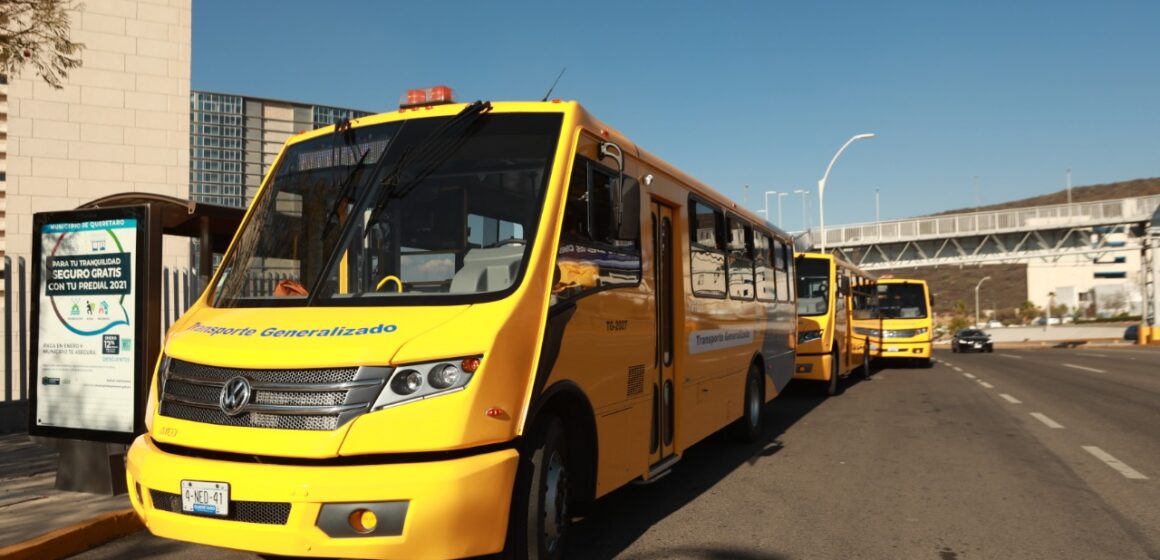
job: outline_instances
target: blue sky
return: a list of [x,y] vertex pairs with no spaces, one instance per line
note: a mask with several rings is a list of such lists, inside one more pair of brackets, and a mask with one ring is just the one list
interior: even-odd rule
[[[524,100],[541,98],[562,68],[568,68],[552,96],[579,101],[600,118],[652,152],[753,209],[762,209],[762,191],[809,189],[809,223],[817,225],[817,182],[835,151],[853,134],[872,131],[878,137],[853,144],[838,160],[826,184],[826,224],[873,221],[875,188],[880,190],[883,220],[973,206],[977,195],[984,205],[1063,189],[1068,167],[1076,186],[1160,176],[1160,1],[1134,1],[690,2],[464,2],[194,0],[192,88],[381,111],[394,110],[404,89],[441,84],[453,86],[459,99]],[[801,196],[783,198],[783,227],[794,231],[802,226]],[[776,196],[770,196],[770,217],[777,219]]]

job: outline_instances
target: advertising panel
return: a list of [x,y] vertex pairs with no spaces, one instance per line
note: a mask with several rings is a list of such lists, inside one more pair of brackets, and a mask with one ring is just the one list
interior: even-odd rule
[[143,206],[35,214],[35,219],[30,387],[30,433],[36,435],[127,442],[141,429],[140,391],[143,378],[139,373],[143,365],[144,306],[141,297],[144,280],[142,254],[148,209]]

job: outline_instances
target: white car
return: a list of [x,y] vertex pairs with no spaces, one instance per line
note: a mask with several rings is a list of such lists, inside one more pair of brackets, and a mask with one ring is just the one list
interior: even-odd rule
[[1003,323],[997,320],[989,320],[985,325],[986,328],[1000,328],[1004,327]]

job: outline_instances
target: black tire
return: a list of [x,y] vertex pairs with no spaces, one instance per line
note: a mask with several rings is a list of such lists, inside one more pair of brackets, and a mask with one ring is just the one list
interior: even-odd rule
[[563,558],[570,519],[571,491],[565,433],[562,421],[553,415],[538,421],[529,434],[521,451],[520,470],[517,477],[509,526],[508,544],[505,548],[504,558],[525,560],[559,560]]
[[869,345],[868,344],[864,346],[863,358],[861,367],[862,371],[862,378],[865,380],[869,380],[871,377],[871,362]]
[[763,383],[762,375],[757,365],[751,365],[747,376],[742,416],[734,425],[733,432],[734,439],[743,443],[753,443],[759,439],[764,406]]
[[952,353],[957,353],[959,352],[957,344],[952,343],[951,347],[952,351]]
[[830,378],[827,387],[827,396],[835,396],[841,394],[841,390],[840,377],[838,372],[839,368],[839,358],[836,347],[831,353],[831,359]]

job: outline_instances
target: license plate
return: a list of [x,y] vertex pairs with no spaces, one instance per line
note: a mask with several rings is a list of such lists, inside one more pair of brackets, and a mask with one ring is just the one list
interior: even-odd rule
[[976,348],[981,348],[982,346],[982,344],[980,343],[975,343],[974,346]]
[[886,349],[887,352],[897,352],[899,351],[899,347],[895,346],[887,346]]
[[225,517],[229,514],[230,487],[228,483],[218,482],[183,480],[181,484],[182,490],[182,511],[188,513],[219,516]]

